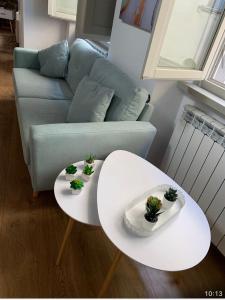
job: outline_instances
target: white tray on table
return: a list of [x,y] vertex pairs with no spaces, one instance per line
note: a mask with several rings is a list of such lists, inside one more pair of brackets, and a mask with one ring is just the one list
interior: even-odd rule
[[[139,197],[132,201],[125,211],[124,218],[124,222],[127,228],[133,233],[139,236],[147,237],[154,233],[157,230],[163,226],[176,216],[182,209],[185,204],[185,201],[183,193],[181,191],[177,190],[178,197],[173,206],[169,210],[164,209],[163,200],[165,192],[170,188],[175,188],[169,185],[159,185],[147,191]],[[153,196],[159,198],[162,202],[162,207],[159,212],[164,212],[158,216],[158,220],[152,228],[148,230],[143,227],[143,222],[144,216],[146,212],[146,204],[148,196]]]

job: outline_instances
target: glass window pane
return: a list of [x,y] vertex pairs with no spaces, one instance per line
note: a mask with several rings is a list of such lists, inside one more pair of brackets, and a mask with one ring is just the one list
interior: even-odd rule
[[225,8],[225,0],[176,0],[171,17],[169,22],[167,31],[161,51],[160,55],[160,59],[158,67],[180,68],[196,70],[201,70],[220,22]]
[[68,14],[72,15],[76,15],[77,5],[78,0],[56,0],[56,12]]

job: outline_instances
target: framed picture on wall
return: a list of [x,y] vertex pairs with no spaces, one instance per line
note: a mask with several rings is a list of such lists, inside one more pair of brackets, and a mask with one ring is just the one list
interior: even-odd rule
[[120,13],[120,19],[124,22],[130,25],[132,25],[146,31],[150,32],[152,31],[156,15],[157,8],[160,1],[161,0],[122,0],[122,3]]

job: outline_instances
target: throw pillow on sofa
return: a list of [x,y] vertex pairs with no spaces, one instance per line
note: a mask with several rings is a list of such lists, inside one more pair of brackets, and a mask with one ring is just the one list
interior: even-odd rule
[[76,92],[74,96],[68,113],[67,120],[69,122],[74,122],[78,123],[87,122],[100,122],[104,121],[105,115],[114,94],[114,90],[103,86],[96,82],[97,81],[90,80],[88,76],[85,76],[81,81],[78,86]]
[[137,120],[143,109],[148,98],[148,93],[145,89],[141,88],[137,88],[134,82],[124,73],[117,67],[104,58],[100,58],[95,61],[90,73],[90,78],[107,87],[115,90],[115,94],[106,115],[105,121],[133,121]]
[[40,64],[40,73],[45,76],[56,78],[64,78],[66,74],[69,55],[69,51],[68,42],[65,40],[50,47],[39,51],[38,56]]

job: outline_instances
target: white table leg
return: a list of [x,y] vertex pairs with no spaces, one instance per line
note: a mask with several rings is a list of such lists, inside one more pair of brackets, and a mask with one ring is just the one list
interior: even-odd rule
[[62,254],[63,254],[66,243],[67,240],[70,234],[73,227],[74,221],[72,218],[70,218],[65,232],[63,239],[58,255],[56,262],[56,265],[60,265],[59,264],[61,260]]

